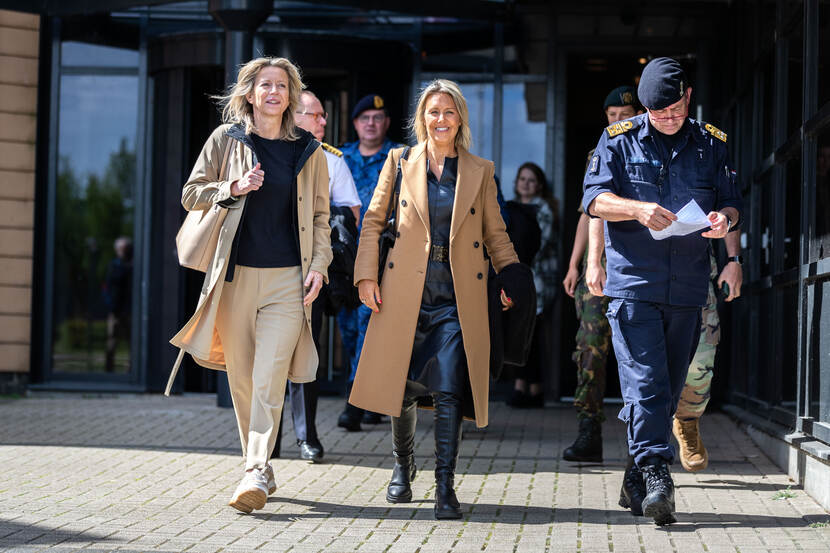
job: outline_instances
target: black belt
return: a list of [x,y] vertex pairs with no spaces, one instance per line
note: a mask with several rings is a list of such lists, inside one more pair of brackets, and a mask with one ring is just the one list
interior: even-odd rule
[[449,262],[449,248],[445,246],[437,245],[431,245],[429,260],[444,263]]

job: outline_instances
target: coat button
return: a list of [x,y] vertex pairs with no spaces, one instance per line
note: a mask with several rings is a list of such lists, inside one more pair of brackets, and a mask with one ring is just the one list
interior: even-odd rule
[[393,262],[389,262],[388,265],[388,266],[391,270],[394,266],[394,263]]
[[471,214],[475,214],[475,208],[471,208],[470,211]]
[[677,278],[676,275],[672,275],[671,278],[672,281],[676,281]]
[[407,205],[407,201],[404,199],[405,200],[401,200],[401,205],[404,207],[408,206]]
[[474,248],[479,248],[480,245],[478,241],[475,241],[473,245],[474,245]]
[[401,233],[400,235],[400,231],[397,231],[396,233],[396,237],[400,237]]
[[305,231],[305,227],[301,227],[301,231]]
[[303,261],[306,262],[307,262],[307,258],[303,258]]
[[477,275],[477,279],[481,280],[482,278],[483,280],[483,275],[482,273],[478,273]]
[[302,201],[302,197],[301,196],[297,199],[301,202]]

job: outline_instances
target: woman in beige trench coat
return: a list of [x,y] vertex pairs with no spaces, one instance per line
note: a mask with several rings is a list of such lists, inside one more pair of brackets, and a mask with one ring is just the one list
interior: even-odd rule
[[239,430],[246,471],[229,504],[245,513],[264,507],[268,495],[277,489],[272,468],[267,461],[277,436],[287,379],[300,383],[314,380],[318,362],[311,331],[311,305],[325,280],[331,259],[327,162],[319,143],[308,132],[294,126],[294,115],[303,86],[297,68],[284,58],[256,58],[240,68],[237,82],[222,100],[225,124],[216,129],[206,142],[182,193],[182,205],[188,210],[202,210],[217,205],[227,209],[212,264],[208,267],[196,313],[170,342],[192,355],[199,364],[214,369],[226,369]]
[[[354,275],[362,302],[373,310],[349,402],[361,408],[391,415],[395,464],[386,499],[394,503],[411,501],[410,483],[416,472],[413,453],[417,398],[430,395],[435,409],[436,477],[435,518],[461,518],[461,510],[453,488],[463,409],[474,412],[477,426],[487,425],[490,357],[487,286],[489,263],[485,255],[485,247],[497,272],[518,261],[499,211],[493,163],[468,153],[471,140],[466,102],[456,82],[436,79],[422,91],[412,122],[419,143],[405,157],[401,148],[390,152],[363,223]],[[395,202],[399,221],[395,245],[390,251],[378,286],[379,237],[385,225],[389,202]],[[399,198],[393,198],[398,165],[401,171]],[[502,293],[504,309],[511,307],[509,299]]]

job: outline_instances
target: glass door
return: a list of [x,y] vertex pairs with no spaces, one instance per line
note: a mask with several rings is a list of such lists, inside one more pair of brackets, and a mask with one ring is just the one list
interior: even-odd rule
[[132,349],[134,303],[133,290],[134,267],[133,254],[135,227],[139,90],[139,56],[136,50],[70,41],[60,43],[60,63],[57,78],[59,95],[56,117],[58,122],[55,180],[51,190],[54,195],[54,221],[52,266],[51,337],[51,364],[45,368],[47,380],[121,381],[133,380]]

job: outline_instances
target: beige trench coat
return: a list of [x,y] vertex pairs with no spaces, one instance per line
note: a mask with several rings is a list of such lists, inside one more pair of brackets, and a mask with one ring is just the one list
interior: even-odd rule
[[[226,370],[223,349],[215,324],[233,240],[239,226],[247,195],[231,201],[230,187],[233,181],[238,180],[254,165],[252,151],[246,145],[227,134],[232,125],[222,125],[213,131],[203,148],[182,193],[182,204],[186,210],[203,209],[223,201],[229,210],[220,232],[217,249],[206,273],[197,308],[187,323],[169,342],[190,354],[198,364],[211,369]],[[330,243],[328,172],[323,149],[318,147],[306,161],[297,178],[299,242],[303,280],[311,269],[320,272],[327,281],[327,270],[332,258]],[[288,376],[291,381],[299,383],[314,381],[318,366],[318,355],[312,339],[311,324],[311,306],[304,307],[306,321],[292,359]],[[236,141],[229,156],[227,180],[219,181],[219,170],[228,140]],[[172,371],[177,371],[181,358],[181,354]],[[236,126],[237,135],[242,130]]]
[[[426,174],[427,156],[425,142],[412,149],[407,160],[401,160],[402,180],[399,203],[399,236],[389,254],[381,285],[382,307],[371,316],[349,402],[359,407],[392,416],[400,415],[424,284],[429,252],[431,248]],[[489,366],[490,346],[487,287],[489,264],[484,255],[485,247],[497,272],[518,260],[499,210],[493,163],[459,148],[458,171],[450,234],[449,256],[472,392],[477,427],[488,425]],[[391,150],[363,222],[355,268],[355,284],[364,279],[377,280],[379,248],[377,239],[385,226],[386,209],[394,189],[397,161],[403,149]]]

